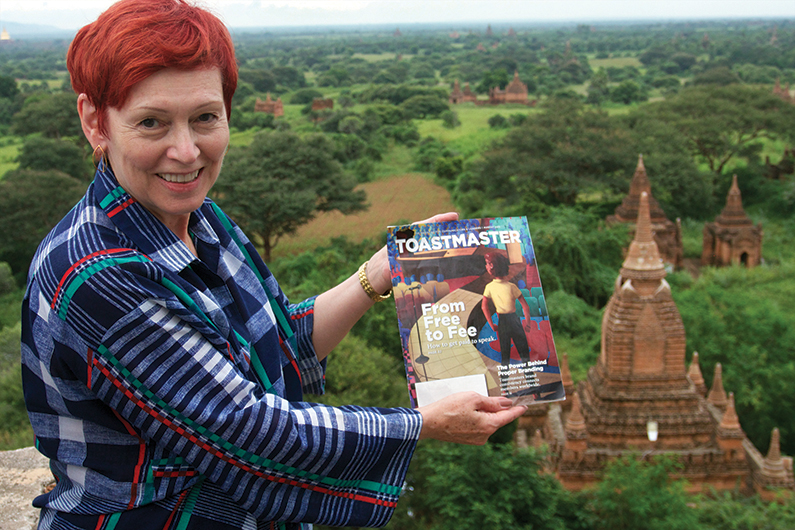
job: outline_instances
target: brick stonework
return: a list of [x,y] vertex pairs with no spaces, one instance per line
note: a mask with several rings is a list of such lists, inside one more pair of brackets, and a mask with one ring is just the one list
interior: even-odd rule
[[[723,389],[720,365],[715,366],[715,377],[708,396],[695,351],[690,366],[686,366],[685,330],[667,282],[665,267],[652,231],[649,194],[644,191],[639,194],[635,234],[615,284],[614,292],[604,312],[600,358],[574,392],[567,392],[568,401],[543,406],[523,417],[519,428],[530,428],[521,437],[524,441],[533,437],[533,445],[547,444],[550,451],[548,467],[568,489],[578,490],[593,484],[606,463],[624,454],[636,454],[640,457],[662,454],[673,454],[684,467],[678,476],[687,479],[690,491],[733,490],[738,486],[746,493],[758,492],[765,498],[795,490],[791,458],[780,456],[778,431],[774,433],[767,456],[763,456],[745,436],[734,408],[734,396]],[[648,424],[656,421],[658,435],[655,441],[649,439]]]
[[635,172],[631,181],[628,195],[623,199],[622,204],[617,207],[613,215],[606,218],[607,224],[624,223],[630,226],[630,233],[634,233],[635,221],[637,220],[640,197],[643,192],[648,193],[651,227],[660,255],[665,262],[678,269],[682,267],[683,253],[681,230],[679,223],[675,223],[668,219],[656,200],[652,195],[650,183],[644,163],[640,154]]
[[740,265],[750,268],[759,265],[761,260],[763,232],[761,223],[755,226],[742,207],[741,195],[736,175],[734,175],[731,187],[728,193],[726,205],[714,222],[705,224],[703,231],[703,242],[701,262],[702,266],[721,266]]

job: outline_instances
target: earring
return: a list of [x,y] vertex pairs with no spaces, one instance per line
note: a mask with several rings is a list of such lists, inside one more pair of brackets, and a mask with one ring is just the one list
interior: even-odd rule
[[97,169],[99,161],[105,159],[105,154],[104,150],[101,145],[102,144],[97,144],[93,151],[92,158],[95,169]]

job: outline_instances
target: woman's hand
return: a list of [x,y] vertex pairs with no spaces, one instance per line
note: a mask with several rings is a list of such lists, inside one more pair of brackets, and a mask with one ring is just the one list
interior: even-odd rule
[[429,438],[451,442],[478,445],[483,445],[496,430],[519,417],[527,410],[526,406],[513,406],[510,399],[502,397],[486,397],[474,392],[460,392],[452,395],[418,409],[424,418],[420,439]]
[[[391,274],[389,266],[387,250],[384,246],[370,258],[366,272],[368,279],[376,292],[383,294],[392,289]],[[444,222],[457,220],[459,216],[457,212],[447,212],[449,213],[437,214],[430,218],[414,223],[415,224],[434,222]]]

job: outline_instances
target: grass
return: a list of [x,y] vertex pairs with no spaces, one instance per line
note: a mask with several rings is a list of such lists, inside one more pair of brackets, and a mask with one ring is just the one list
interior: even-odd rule
[[435,119],[416,121],[421,137],[432,136],[438,138],[466,159],[481,153],[496,140],[502,138],[509,129],[491,129],[488,124],[488,119],[495,115],[500,114],[507,118],[511,115],[520,113],[525,114],[538,112],[534,109],[517,105],[506,105],[497,107],[487,106],[475,106],[471,104],[462,104],[451,107],[458,115],[461,125],[452,129],[445,128],[441,119]]
[[367,211],[346,216],[336,212],[324,213],[306,225],[302,226],[294,235],[282,238],[273,252],[273,257],[287,256],[310,250],[321,245],[327,245],[333,237],[345,236],[352,241],[361,241],[365,239],[380,240],[385,232],[387,226],[406,222],[423,220],[435,214],[455,210],[448,192],[439,186],[432,183],[428,177],[414,172],[363,184],[359,187],[366,192],[370,206]]
[[[396,59],[398,54],[391,52],[384,52],[379,54],[373,54],[355,53],[351,56],[354,58],[360,58],[366,61],[372,63],[386,61],[391,61]],[[414,56],[411,54],[402,54],[402,59],[406,60],[411,58]]]
[[369,178],[373,181],[387,180],[397,175],[405,173],[414,163],[411,149],[402,144],[392,144],[383,156],[382,160],[375,162],[373,171]]
[[0,144],[0,179],[8,171],[16,169],[19,165],[16,159],[20,147],[22,143],[21,139],[17,137],[5,137]]
[[637,57],[611,57],[613,58],[599,59],[589,59],[589,64],[594,71],[601,67],[607,68],[612,67],[622,68],[628,66],[633,66],[641,69],[644,65],[639,61]]

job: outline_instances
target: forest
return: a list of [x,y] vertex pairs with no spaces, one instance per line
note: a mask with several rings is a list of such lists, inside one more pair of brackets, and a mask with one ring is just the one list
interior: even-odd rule
[[[611,294],[629,238],[626,228],[604,223],[626,194],[641,154],[655,195],[668,219],[682,221],[685,267],[667,274],[687,335],[687,362],[696,350],[708,388],[717,362],[722,364],[724,388],[734,393],[739,421],[752,443],[765,453],[774,427],[780,429],[782,453],[795,456],[795,334],[795,100],[789,86],[795,83],[795,20],[713,21],[666,23],[539,25],[482,23],[482,27],[292,31],[264,32],[233,30],[240,76],[231,117],[231,147],[212,197],[253,238],[282,287],[294,301],[315,294],[349,276],[384,240],[386,227],[454,209],[463,217],[528,216],[558,352],[567,352],[574,382],[582,380],[599,355],[602,311]],[[600,485],[580,493],[567,492],[544,468],[544,450],[514,448],[510,425],[482,448],[424,442],[418,447],[400,505],[388,529],[521,528],[532,529],[795,529],[795,500],[767,503],[732,492],[690,496],[676,474],[678,463],[672,457],[618,459],[605,469]],[[64,58],[69,41],[33,40],[0,42],[0,451],[33,445],[22,395],[19,362],[20,310],[28,267],[39,241],[81,197],[93,177],[91,150],[82,135]],[[409,406],[394,304],[376,304],[330,357],[326,394],[316,399],[332,405]],[[700,267],[703,223],[713,221],[723,208],[733,175],[737,175],[746,214],[764,227],[763,263],[754,269]],[[491,88],[504,88],[516,74],[528,88],[530,104],[451,104],[448,98],[456,82],[486,99]],[[268,96],[283,103],[283,117],[254,110]],[[313,111],[314,100],[332,99],[333,107]]]

